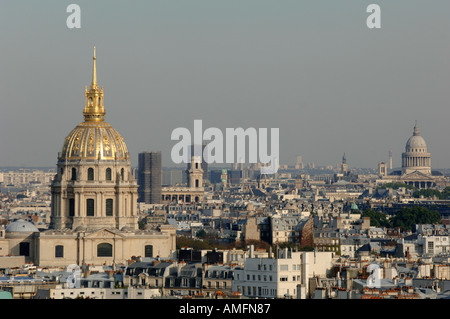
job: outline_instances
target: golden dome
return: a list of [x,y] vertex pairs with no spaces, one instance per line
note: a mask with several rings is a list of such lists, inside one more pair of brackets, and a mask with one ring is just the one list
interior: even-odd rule
[[103,121],[101,122],[92,122],[86,121],[76,126],[66,138],[64,145],[60,154],[60,160],[98,159],[113,160],[128,159],[128,153],[127,148],[121,135],[109,124]]
[[128,160],[129,156],[127,148],[122,137],[111,125],[104,121],[105,112],[103,102],[103,86],[100,91],[97,82],[96,65],[95,46],[94,48],[94,58],[92,82],[89,92],[86,86],[85,99],[85,107],[83,113],[85,121],[76,126],[66,138],[61,152],[59,155],[59,160],[73,160],[90,159],[113,160]]

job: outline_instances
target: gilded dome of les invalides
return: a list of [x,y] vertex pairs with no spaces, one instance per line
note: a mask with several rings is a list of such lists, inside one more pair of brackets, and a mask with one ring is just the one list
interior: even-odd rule
[[86,159],[115,160],[129,160],[129,153],[122,137],[110,124],[104,121],[105,112],[103,102],[104,93],[103,92],[103,86],[100,91],[97,82],[95,48],[94,49],[94,61],[92,83],[89,92],[86,86],[85,99],[85,107],[83,113],[85,120],[74,128],[66,138],[62,150],[59,155],[59,160],[82,160]]

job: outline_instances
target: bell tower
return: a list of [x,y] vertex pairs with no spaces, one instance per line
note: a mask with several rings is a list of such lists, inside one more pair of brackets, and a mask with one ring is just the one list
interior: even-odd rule
[[190,167],[187,171],[188,183],[188,187],[193,188],[203,188],[203,170],[201,166],[201,156],[196,156],[192,155],[191,158],[191,163]]

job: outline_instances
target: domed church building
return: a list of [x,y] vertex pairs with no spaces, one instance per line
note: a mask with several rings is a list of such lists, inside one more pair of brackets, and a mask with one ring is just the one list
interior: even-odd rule
[[405,150],[402,154],[402,166],[401,170],[394,171],[390,174],[383,177],[383,179],[390,179],[394,181],[403,183],[414,186],[417,188],[428,188],[436,186],[443,177],[442,173],[436,171],[432,171],[431,166],[431,155],[428,151],[427,145],[424,138],[420,134],[419,128],[416,122],[412,136],[407,141]]
[[[33,232],[34,243],[30,243],[30,257],[36,266],[51,266],[75,264],[125,264],[132,256],[151,257],[167,257],[175,250],[176,232],[175,227],[168,225],[160,225],[153,229],[140,230],[138,226],[137,205],[137,182],[132,174],[130,157],[124,139],[110,124],[105,121],[104,90],[99,88],[97,81],[96,59],[94,47],[92,82],[85,92],[85,106],[83,111],[84,121],[76,126],[65,139],[61,150],[58,155],[57,172],[51,184],[51,222],[48,230],[41,232]],[[26,240],[30,241],[29,233]]]
[[402,155],[402,175],[407,175],[412,173],[417,172],[421,173],[425,175],[431,175],[431,155],[427,149],[427,145],[424,139],[420,134],[419,129],[417,123],[416,123],[413,134],[408,140],[406,144],[405,151]]

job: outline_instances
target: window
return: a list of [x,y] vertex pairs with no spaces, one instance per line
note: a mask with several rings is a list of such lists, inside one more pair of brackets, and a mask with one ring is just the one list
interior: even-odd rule
[[111,181],[112,177],[112,175],[111,168],[107,168],[106,171],[106,179],[107,181]]
[[113,216],[113,199],[106,199],[106,216]]
[[26,242],[21,242],[19,246],[19,255],[22,256],[30,256],[30,243]]
[[69,201],[69,216],[74,216],[75,214],[75,200],[72,198],[70,198]]
[[87,199],[86,202],[86,212],[87,216],[94,216],[94,199]]
[[71,180],[74,181],[77,179],[76,168],[72,168],[72,171]]
[[143,253],[145,253],[145,257],[153,257],[153,246],[151,245],[146,245],[144,248],[145,252]]
[[112,257],[112,245],[108,243],[102,243],[97,246],[97,257]]
[[92,168],[88,168],[88,180],[90,181],[94,180],[94,169]]
[[122,168],[121,171],[121,178],[123,182],[124,179],[124,168]]
[[64,247],[62,245],[58,245],[56,246],[55,247],[55,258],[63,258],[64,256]]

